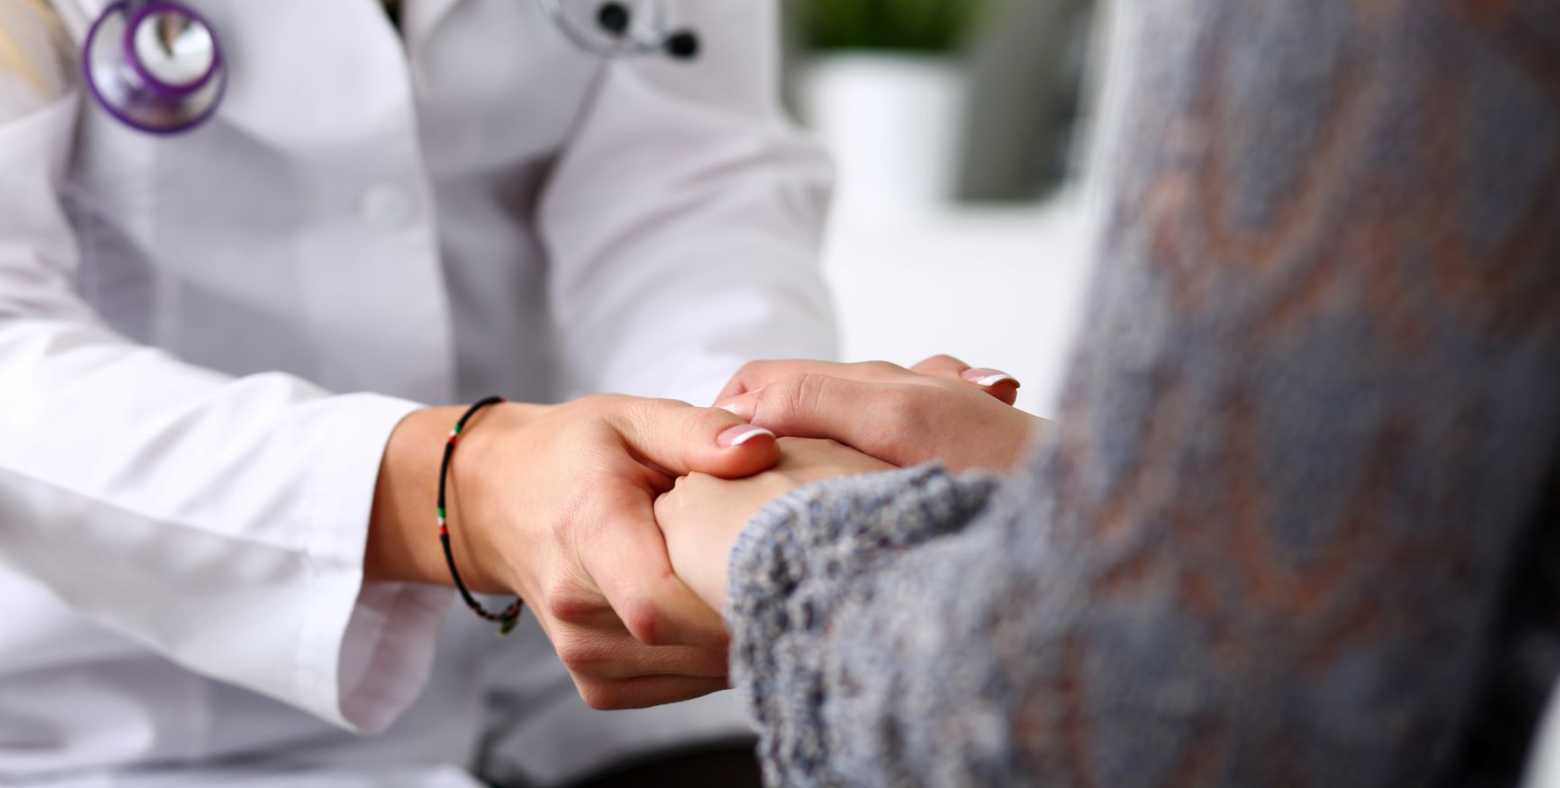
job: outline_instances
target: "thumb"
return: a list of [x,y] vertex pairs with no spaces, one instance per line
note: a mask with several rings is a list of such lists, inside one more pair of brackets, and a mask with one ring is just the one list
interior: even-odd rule
[[606,418],[636,456],[672,476],[681,476],[696,472],[724,478],[743,478],[772,468],[779,461],[779,450],[773,431],[752,424],[728,411],[715,408],[701,408],[671,400],[632,400]]

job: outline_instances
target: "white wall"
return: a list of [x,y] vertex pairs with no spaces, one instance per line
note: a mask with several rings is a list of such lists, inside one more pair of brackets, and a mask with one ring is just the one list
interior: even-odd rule
[[825,255],[825,272],[836,292],[846,360],[886,359],[906,366],[935,353],[950,353],[974,365],[1001,368],[1021,380],[1019,406],[1042,415],[1054,415],[1053,400],[1064,376],[1069,344],[1088,273],[1090,237],[1077,187],[1034,207],[977,207],[951,202],[953,164],[959,155],[958,131],[967,75],[957,60],[881,54],[832,55],[800,66],[797,90],[801,114],[836,159],[838,193]]
[[837,293],[845,360],[883,359],[907,365],[935,353],[950,353],[974,365],[1001,368],[1021,380],[1019,406],[1041,415],[1054,415],[1053,401],[1064,376],[1069,345],[1088,278],[1090,238],[1078,198],[1066,195],[1034,208],[909,210],[843,205],[836,212],[825,256],[826,275]]

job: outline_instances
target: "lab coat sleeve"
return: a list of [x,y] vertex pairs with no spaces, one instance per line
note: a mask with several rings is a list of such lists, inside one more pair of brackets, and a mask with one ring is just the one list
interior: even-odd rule
[[608,390],[708,403],[739,365],[756,357],[832,358],[836,351],[833,312],[816,262],[833,176],[826,156],[788,122],[778,103],[778,3],[770,1],[684,0],[666,4],[669,23],[698,30],[703,50],[692,63],[649,56],[608,62],[546,189],[539,212],[551,264],[549,288],[569,382],[575,392]]
[[274,697],[348,728],[370,731],[385,727],[410,703],[427,678],[436,630],[450,595],[440,589],[362,583],[362,559],[380,457],[392,428],[417,404],[374,395],[333,396],[304,381],[278,373],[229,378],[127,340],[108,329],[73,289],[78,252],[58,196],[81,97],[69,91],[40,101],[35,91],[28,103],[0,104],[0,565],[45,587],[89,620],[129,636],[194,672]]

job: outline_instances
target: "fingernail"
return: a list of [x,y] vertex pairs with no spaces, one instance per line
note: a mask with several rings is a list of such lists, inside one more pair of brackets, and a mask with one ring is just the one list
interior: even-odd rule
[[720,434],[717,439],[717,444],[724,448],[730,448],[742,445],[750,441],[763,436],[774,438],[775,434],[767,429],[748,424],[740,424],[727,429]]
[[1010,381],[1017,385],[1021,385],[1018,380],[1011,375],[996,369],[984,368],[971,368],[961,373],[962,378],[981,387],[988,388],[1004,382]]
[[730,399],[716,405],[718,409],[723,410],[745,420],[751,419],[753,415],[751,403],[740,398],[734,399]]

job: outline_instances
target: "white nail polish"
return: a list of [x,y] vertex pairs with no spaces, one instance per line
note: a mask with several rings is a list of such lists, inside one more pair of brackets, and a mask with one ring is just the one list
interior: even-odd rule
[[1003,382],[1016,380],[1011,375],[1000,374],[993,374],[975,379],[976,384],[982,387],[990,387]]
[[741,417],[742,415],[734,404],[728,403],[715,406],[718,409]]
[[731,447],[740,446],[753,439],[762,436],[775,437],[775,434],[769,430],[761,427],[752,427],[754,428],[740,434],[731,441]]

